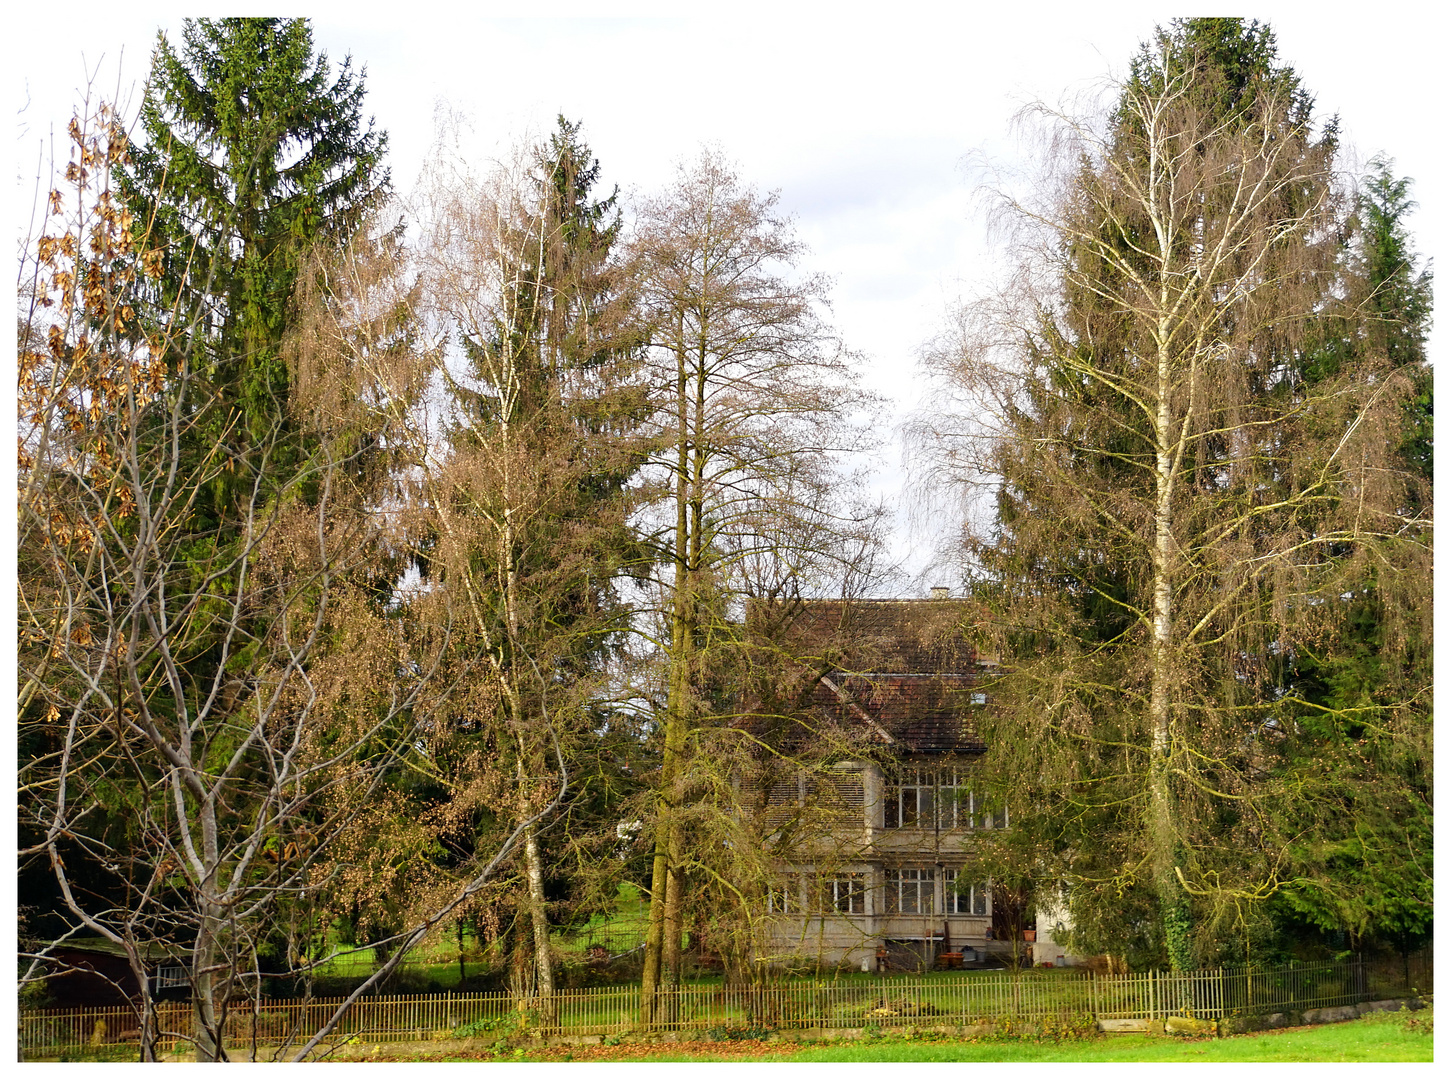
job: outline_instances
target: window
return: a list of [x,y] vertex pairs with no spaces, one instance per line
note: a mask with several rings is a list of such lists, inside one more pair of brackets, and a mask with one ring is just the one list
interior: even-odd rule
[[186,968],[181,966],[164,966],[158,968],[153,977],[152,982],[154,991],[165,989],[190,986],[189,974]]
[[965,770],[950,769],[939,772],[938,823],[941,828],[974,828],[973,813],[973,794],[968,784]]
[[797,913],[801,910],[796,880],[789,877],[784,881],[767,889],[766,901],[766,910],[768,914],[786,914]]
[[987,829],[998,828],[1006,828],[1008,824],[1008,817],[1006,809],[999,804],[988,804],[980,801],[977,805],[977,821],[975,827]]
[[884,827],[889,828],[932,827],[932,802],[935,780],[933,773],[920,770],[910,770],[901,773],[896,782],[887,785],[884,808]]
[[865,914],[865,876],[860,873],[844,873],[825,879],[822,883],[822,900],[821,907],[824,912],[837,912],[845,914]]
[[946,914],[988,915],[988,886],[984,883],[971,883],[959,880],[958,870],[944,870],[944,892]]
[[935,913],[934,895],[935,869],[925,867],[907,867],[898,869],[888,869],[885,873],[885,909],[888,914],[919,914],[930,915]]
[[956,829],[1001,828],[1007,825],[1006,811],[976,795],[970,785],[970,770],[962,767],[939,770],[905,770],[895,781],[887,784],[884,795],[883,824],[884,828],[933,828]]

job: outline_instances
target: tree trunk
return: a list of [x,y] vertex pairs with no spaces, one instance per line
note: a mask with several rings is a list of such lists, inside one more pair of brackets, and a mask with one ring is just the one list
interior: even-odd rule
[[205,905],[193,955],[193,1012],[194,1060],[198,1062],[227,1061],[221,1037],[217,997],[218,981],[218,934],[220,922],[212,905]]
[[660,982],[668,857],[663,822],[657,832],[652,871],[650,909],[643,968],[641,1001],[642,1011],[641,1023],[647,1026],[654,1021],[655,1001]]
[[1173,505],[1175,474],[1178,465],[1170,404],[1173,389],[1168,340],[1171,331],[1162,325],[1158,361],[1158,406],[1155,426],[1157,447],[1156,460],[1155,542],[1152,554],[1153,578],[1153,609],[1149,716],[1151,735],[1147,832],[1155,887],[1168,956],[1173,970],[1188,970],[1192,965],[1189,907],[1177,873],[1178,832],[1170,780],[1170,760],[1173,738],[1170,700],[1174,675],[1173,668],[1172,567],[1175,556],[1173,537]]
[[[682,960],[681,943],[683,935],[683,877],[679,864],[680,854],[678,850],[672,850],[667,878],[662,965],[665,971],[665,981],[668,986],[678,989],[682,976]],[[679,837],[672,837],[677,843]]]
[[[140,1058],[141,1062],[156,1062],[156,1039],[157,1035],[156,1006],[148,979],[142,949],[135,940],[128,936],[124,944],[129,965],[140,989],[139,1000],[139,1028]],[[24,1061],[23,1052],[20,1060]]]
[[548,1020],[553,1021],[554,1003],[553,996],[555,989],[552,971],[552,960],[549,941],[550,935],[543,881],[542,859],[534,826],[526,829],[524,841],[529,902],[534,943],[537,993],[544,999],[543,1012]]
[[685,354],[677,351],[676,389],[677,437],[674,485],[677,512],[672,546],[673,578],[668,692],[659,789],[659,815],[651,890],[650,918],[642,983],[642,1007],[646,1024],[657,1020],[657,991],[667,979],[678,984],[680,920],[679,885],[675,866],[680,846],[676,810],[679,804],[677,787],[684,739],[684,712],[689,697],[691,658],[696,631],[694,593],[696,582],[691,558],[692,544],[690,461],[691,447],[687,388],[689,383]]

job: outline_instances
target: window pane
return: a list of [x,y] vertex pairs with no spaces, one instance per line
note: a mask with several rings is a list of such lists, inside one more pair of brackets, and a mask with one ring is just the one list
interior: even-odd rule
[[925,868],[905,868],[900,872],[902,876],[901,895],[901,913],[906,914],[933,914],[935,906],[933,900],[934,870]]
[[864,880],[862,874],[849,874],[836,877],[830,883],[830,893],[831,909],[846,914],[864,914]]
[[793,882],[787,881],[770,888],[767,893],[767,912],[774,914],[785,914],[797,911],[798,903],[795,894],[795,886]]

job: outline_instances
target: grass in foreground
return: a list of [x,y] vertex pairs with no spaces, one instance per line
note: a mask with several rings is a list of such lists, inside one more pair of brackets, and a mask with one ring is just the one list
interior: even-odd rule
[[1403,1062],[1433,1061],[1433,1013],[1427,1011],[1374,1014],[1354,1021],[1221,1038],[1191,1038],[1139,1035],[1103,1035],[1077,1039],[1047,1039],[990,1037],[968,1040],[887,1037],[798,1045],[753,1040],[643,1045],[553,1047],[541,1050],[392,1056],[381,1046],[373,1060],[445,1060],[681,1062],[754,1061],[804,1063],[855,1062]]

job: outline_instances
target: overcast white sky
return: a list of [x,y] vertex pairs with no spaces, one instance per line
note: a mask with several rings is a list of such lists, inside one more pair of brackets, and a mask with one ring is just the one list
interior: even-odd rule
[[[390,137],[394,185],[407,192],[428,151],[439,102],[470,116],[481,146],[501,152],[520,137],[549,129],[557,112],[584,121],[584,134],[602,163],[605,182],[644,196],[705,142],[719,143],[739,164],[741,175],[763,188],[778,190],[812,251],[807,268],[834,277],[835,320],[850,345],[868,354],[869,384],[896,403],[884,430],[920,401],[917,352],[942,325],[945,308],[990,274],[982,217],[962,161],[975,148],[1011,165],[1010,117],[1024,102],[1090,92],[1106,77],[1123,73],[1137,46],[1176,11],[1149,5],[968,4],[875,6],[793,3],[721,5],[714,16],[676,17],[677,4],[550,4],[552,13],[622,11],[621,18],[498,19],[490,15],[528,9],[528,4],[451,6],[393,3],[309,4],[319,48],[367,67],[367,108]],[[1437,14],[1403,15],[1362,3],[1263,3],[1248,13],[1275,26],[1282,60],[1293,64],[1324,114],[1340,114],[1343,136],[1363,160],[1384,151],[1412,178],[1423,208],[1413,220],[1417,247],[1427,257],[1445,248],[1445,26]],[[88,69],[107,97],[119,86],[135,108],[158,27],[176,40],[185,8],[68,4],[10,18],[6,77],[17,108],[16,221],[28,207],[42,135],[62,128]],[[900,486],[895,444],[887,445],[880,482],[886,491]],[[903,526],[897,553],[919,567],[925,554]]]

